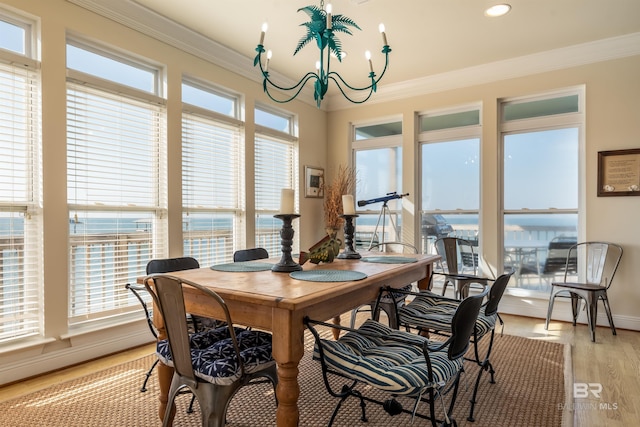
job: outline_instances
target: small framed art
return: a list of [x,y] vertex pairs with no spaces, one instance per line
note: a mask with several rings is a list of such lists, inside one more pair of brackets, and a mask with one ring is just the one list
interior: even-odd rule
[[305,197],[316,198],[320,198],[324,197],[324,169],[316,167],[309,166],[305,166]]
[[626,150],[604,151],[598,152],[598,183],[597,196],[640,196],[640,149],[628,149]]

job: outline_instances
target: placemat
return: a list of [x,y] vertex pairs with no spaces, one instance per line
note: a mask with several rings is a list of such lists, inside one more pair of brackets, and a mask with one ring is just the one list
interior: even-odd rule
[[418,261],[414,258],[395,256],[372,256],[366,257],[360,259],[365,262],[378,263],[395,264],[414,263]]
[[312,270],[310,271],[295,271],[290,273],[290,277],[300,280],[318,282],[333,282],[354,281],[361,280],[368,277],[366,274],[358,271],[344,270]]
[[243,262],[237,262],[222,264],[214,265],[209,268],[217,271],[232,272],[254,272],[271,270],[274,264],[262,262],[248,261]]

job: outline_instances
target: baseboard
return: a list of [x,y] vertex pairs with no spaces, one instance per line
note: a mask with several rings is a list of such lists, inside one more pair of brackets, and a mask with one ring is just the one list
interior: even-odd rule
[[151,337],[148,328],[126,328],[121,328],[120,333],[114,334],[104,334],[103,339],[99,339],[79,345],[73,346],[12,361],[0,363],[0,385],[7,384],[71,366],[145,344],[150,342]]
[[[499,310],[501,313],[525,316],[535,318],[546,319],[548,307],[548,300],[510,295],[505,294],[501,300]],[[557,298],[555,302],[551,319],[559,321],[572,322],[571,307],[569,301],[563,298]],[[640,331],[640,317],[617,315],[613,312],[613,318],[616,328]],[[603,309],[598,309],[597,326],[609,327],[608,319]],[[587,324],[586,312],[581,310],[578,319],[578,323]]]

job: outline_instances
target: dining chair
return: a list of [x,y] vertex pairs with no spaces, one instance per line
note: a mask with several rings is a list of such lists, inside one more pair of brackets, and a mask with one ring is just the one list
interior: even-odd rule
[[[175,368],[169,391],[167,406],[163,419],[163,427],[170,426],[175,397],[181,389],[188,388],[198,400],[202,417],[202,425],[209,427],[224,427],[226,420],[226,414],[229,403],[237,391],[243,386],[267,381],[271,383],[275,394],[277,379],[276,363],[272,356],[272,335],[266,332],[239,328],[234,326],[226,303],[217,293],[210,289],[189,281],[168,275],[161,274],[148,276],[144,281],[146,289],[151,294],[164,322],[167,339],[158,341],[157,354],[162,363]],[[187,288],[202,295],[202,303],[219,309],[226,326],[188,334],[183,291]]]
[[[472,397],[468,421],[474,421],[474,413],[478,392],[481,377],[484,371],[488,371],[490,375],[490,383],[495,384],[494,375],[495,371],[490,359],[494,342],[496,320],[502,321],[498,312],[498,306],[513,273],[508,273],[500,276],[490,285],[487,299],[484,303],[475,323],[471,340],[474,349],[473,358],[465,359],[475,362],[480,368],[475,381],[474,391]],[[398,310],[398,324],[410,330],[448,336],[452,333],[452,320],[458,307],[463,302],[427,291],[422,291],[414,295],[413,300]],[[486,350],[482,356],[478,345],[482,338],[487,335],[491,336]]]
[[[393,416],[403,413],[411,414],[412,422],[415,416],[431,420],[432,426],[442,425],[447,426],[458,425],[452,416],[457,396],[460,377],[463,367],[464,356],[470,346],[470,341],[483,299],[489,293],[487,288],[482,293],[468,297],[460,303],[451,321],[451,334],[446,341],[432,341],[420,335],[394,329],[368,318],[358,329],[349,328],[306,318],[305,323],[315,339],[313,358],[321,363],[324,384],[329,394],[339,400],[330,418],[328,426],[332,426],[343,403],[350,395],[359,398],[362,414],[360,419],[366,423],[365,401],[381,405],[388,414]],[[322,338],[317,329],[318,325],[329,328],[338,328],[348,332],[337,340]],[[439,398],[445,409],[445,398],[450,392],[449,405],[441,419],[437,419],[436,402]],[[380,400],[365,394],[370,387],[389,395],[388,399]],[[429,405],[429,414],[418,413],[417,408],[422,401]],[[402,401],[413,401],[411,410],[403,408]],[[342,387],[334,388],[342,383],[339,378],[347,381]],[[355,389],[360,382],[368,387]]]
[[[372,312],[371,318],[375,320],[379,320],[381,309],[387,316],[389,324],[393,329],[398,329],[395,312],[396,314],[397,306],[395,310],[392,305],[400,306],[404,303],[403,294],[395,294],[391,292],[380,297],[378,301],[372,301],[357,308],[351,311],[350,327],[354,328],[358,313],[368,311]],[[396,253],[406,253],[417,254],[419,250],[414,246],[406,243],[396,242],[384,242],[374,244],[370,246],[369,251],[373,252]],[[412,284],[410,283],[400,289],[406,291],[411,289]]]
[[595,342],[595,331],[597,319],[597,303],[601,300],[605,309],[609,324],[613,335],[617,335],[607,294],[622,257],[623,251],[622,247],[614,243],[593,241],[577,243],[570,248],[567,254],[565,264],[564,280],[560,282],[552,282],[548,308],[544,329],[548,328],[556,297],[563,297],[571,299],[573,327],[576,323],[581,301],[585,301],[586,314],[592,342]]
[[233,257],[233,262],[241,262],[250,261],[270,258],[267,250],[258,246],[257,248],[242,249],[234,252]]
[[455,299],[461,299],[467,297],[471,283],[477,283],[485,285],[494,278],[483,277],[478,275],[478,254],[474,247],[478,247],[471,242],[472,241],[456,237],[443,237],[436,240],[434,244],[437,254],[441,256],[441,260],[436,264],[432,274],[431,280],[433,281],[435,275],[439,275],[444,277],[442,295],[445,295],[449,283],[453,285]]

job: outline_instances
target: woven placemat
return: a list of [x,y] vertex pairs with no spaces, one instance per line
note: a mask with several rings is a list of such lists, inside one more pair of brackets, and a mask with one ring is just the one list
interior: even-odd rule
[[375,263],[398,264],[413,263],[417,262],[417,259],[408,257],[392,256],[371,256],[362,258],[362,261],[367,262]]
[[274,264],[262,262],[247,261],[245,262],[238,262],[222,264],[214,265],[210,267],[213,270],[227,272],[254,272],[271,270]]
[[333,282],[354,281],[361,280],[368,277],[366,274],[358,271],[344,270],[312,270],[310,271],[297,271],[290,273],[290,277],[300,280],[318,282]]

